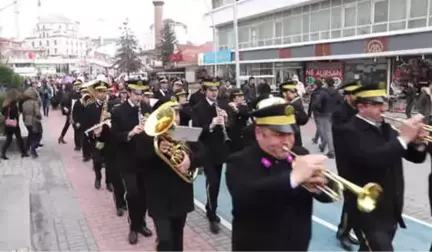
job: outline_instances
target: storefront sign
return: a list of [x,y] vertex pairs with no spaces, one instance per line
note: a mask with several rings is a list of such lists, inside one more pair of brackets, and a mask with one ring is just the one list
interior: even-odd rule
[[315,56],[326,56],[331,55],[331,44],[327,43],[328,44],[317,44],[314,46]]
[[183,60],[183,54],[181,53],[177,53],[169,55],[169,59],[171,63],[178,62],[184,61]]
[[232,61],[232,54],[230,50],[223,50],[225,51],[211,52],[204,53],[204,64],[226,63],[228,63]]
[[386,42],[387,42],[385,37],[381,37],[383,38],[373,38],[366,40],[365,45],[365,53],[375,53],[384,52],[387,50],[387,46]]
[[318,80],[324,78],[329,77],[333,78],[335,86],[339,86],[341,83],[343,79],[343,68],[342,63],[308,63],[306,68],[305,81],[307,85],[314,85],[316,80]]

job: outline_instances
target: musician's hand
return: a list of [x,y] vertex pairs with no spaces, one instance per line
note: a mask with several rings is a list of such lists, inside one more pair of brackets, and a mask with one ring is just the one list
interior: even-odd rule
[[328,159],[327,156],[319,154],[308,154],[310,155],[298,156],[293,163],[292,167],[291,178],[291,182],[297,184],[301,184],[312,178],[317,175],[317,172],[324,170],[324,162]]
[[108,120],[106,123],[106,124],[110,129],[112,127],[111,120]]
[[318,194],[323,192],[321,190],[316,187],[319,186],[325,186],[328,182],[327,178],[320,172],[316,173],[315,174],[315,175],[308,179],[307,179],[305,183],[311,186],[307,188],[313,193],[314,193]]
[[228,118],[228,115],[226,111],[221,109],[219,111],[219,116],[226,118]]
[[102,132],[103,127],[99,127],[93,130],[93,134],[98,137]]
[[231,102],[228,104],[233,110],[238,111],[238,108],[236,103],[235,102]]
[[187,174],[189,170],[191,163],[190,164],[190,159],[188,155],[184,154],[184,157],[182,162],[178,165],[175,167],[183,174]]
[[165,154],[167,154],[169,151],[172,145],[171,143],[165,140],[161,140],[163,141],[160,141],[159,146],[160,151]]
[[132,136],[140,134],[144,131],[144,127],[143,129],[142,125],[137,125],[131,130],[130,135],[131,136]]
[[418,144],[425,143],[425,139],[428,135],[430,133],[422,128],[419,133],[417,138],[414,141],[414,143]]
[[418,114],[405,121],[401,125],[399,129],[400,131],[400,136],[403,140],[405,143],[409,143],[415,140],[418,136],[423,126],[423,120],[424,116],[420,114]]

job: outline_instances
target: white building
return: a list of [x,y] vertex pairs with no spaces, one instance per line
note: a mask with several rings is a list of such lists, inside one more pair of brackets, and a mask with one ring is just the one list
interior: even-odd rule
[[42,17],[36,25],[32,37],[25,38],[27,45],[35,49],[46,49],[48,56],[56,56],[78,58],[86,57],[90,40],[79,37],[79,23],[61,15],[52,15],[50,16]]
[[[432,75],[432,38],[432,0],[272,0],[268,1],[258,0],[237,0],[238,34],[241,76],[269,76],[268,81],[278,83],[296,74],[305,82],[313,84],[315,79],[326,74],[341,82],[357,78],[375,81],[385,81],[389,83],[396,80],[402,75],[408,75],[412,73],[401,68],[415,68],[416,76],[407,77],[418,83],[429,82]],[[235,39],[233,30],[234,0],[212,0],[213,8],[206,16],[208,24],[214,23],[216,27],[218,53],[207,52],[204,56],[204,65],[220,65],[228,71],[234,71],[234,52],[230,56],[228,52],[235,49]]]
[[[168,22],[170,24],[172,28],[175,32],[177,43],[182,44],[186,44],[188,41],[188,29],[186,25],[180,22],[177,22],[171,19],[166,19],[165,18],[164,23]],[[155,37],[154,24],[152,24],[147,32],[143,34],[142,42],[142,46],[143,50],[150,50],[155,49],[155,44],[154,39]]]

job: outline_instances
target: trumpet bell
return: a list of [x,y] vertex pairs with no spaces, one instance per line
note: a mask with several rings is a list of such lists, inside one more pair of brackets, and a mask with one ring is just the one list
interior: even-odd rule
[[382,187],[378,184],[374,183],[368,183],[362,188],[362,192],[357,195],[357,206],[360,211],[367,213],[372,212],[376,207],[377,202],[380,196],[383,191]]
[[154,137],[161,135],[165,133],[169,130],[172,129],[175,123],[175,112],[172,106],[174,102],[167,102],[161,106],[147,117],[146,122],[144,126],[144,130],[147,135]]

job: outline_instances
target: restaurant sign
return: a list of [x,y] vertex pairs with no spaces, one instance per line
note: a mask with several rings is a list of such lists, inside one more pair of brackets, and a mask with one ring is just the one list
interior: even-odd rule
[[316,80],[318,80],[324,78],[329,77],[333,78],[335,86],[339,86],[342,82],[343,78],[343,68],[342,63],[308,63],[306,69],[306,74],[305,78],[307,86],[308,85],[314,85]]

